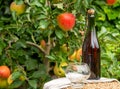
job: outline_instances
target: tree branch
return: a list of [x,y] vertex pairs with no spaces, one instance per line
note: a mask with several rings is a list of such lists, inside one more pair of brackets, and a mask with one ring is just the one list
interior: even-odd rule
[[39,51],[40,51],[45,54],[46,54],[46,51],[40,46],[32,42],[27,41],[26,43],[29,45],[33,46],[39,49]]

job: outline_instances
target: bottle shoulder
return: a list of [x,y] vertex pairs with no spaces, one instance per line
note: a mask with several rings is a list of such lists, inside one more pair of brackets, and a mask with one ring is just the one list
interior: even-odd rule
[[84,39],[83,45],[88,46],[94,48],[100,48],[99,45],[99,43],[96,33],[89,31],[90,32],[86,33],[86,35]]

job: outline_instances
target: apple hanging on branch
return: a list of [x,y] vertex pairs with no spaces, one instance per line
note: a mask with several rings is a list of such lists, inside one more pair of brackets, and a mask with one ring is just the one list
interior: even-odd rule
[[106,0],[106,1],[108,5],[112,5],[116,3],[116,0]]
[[10,69],[6,66],[2,65],[4,66],[0,66],[0,78],[2,78],[7,79],[10,75]]
[[15,11],[17,15],[20,15],[24,13],[25,11],[26,5],[24,3],[18,4],[16,2],[12,2],[10,5],[10,9],[12,12]]
[[64,12],[66,13],[59,14],[57,17],[57,22],[59,27],[64,31],[68,31],[72,29],[74,27],[75,23],[75,17],[72,13]]

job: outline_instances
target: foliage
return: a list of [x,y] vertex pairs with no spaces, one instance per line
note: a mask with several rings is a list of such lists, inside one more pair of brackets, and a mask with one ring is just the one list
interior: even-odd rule
[[[120,44],[119,40],[120,36],[120,20],[119,22],[120,16],[119,12],[120,10],[120,1],[118,1],[112,6],[108,6],[104,0],[98,1],[100,0],[20,0],[14,0],[18,3],[23,3],[23,1],[26,5],[26,10],[24,14],[16,16],[15,12],[11,12],[9,8],[10,4],[13,0],[1,0],[0,3],[0,38],[0,56],[1,60],[0,61],[0,65],[4,65],[2,64],[8,65],[11,69],[14,76],[13,79],[13,83],[9,86],[10,88],[25,89],[35,89],[39,88],[42,89],[42,87],[45,82],[50,80],[54,74],[53,75],[52,69],[51,71],[53,65],[54,67],[54,62],[68,61],[68,57],[74,50],[79,49],[82,45],[82,41],[84,36],[81,32],[87,30],[85,29],[86,23],[85,24],[86,16],[86,10],[91,7],[95,9],[96,11],[96,24],[98,32],[98,35],[101,47],[101,57],[102,63],[101,61],[102,76],[107,77],[114,77],[118,79],[120,79],[119,71],[120,67],[120,59],[119,55],[120,51],[119,48]],[[61,30],[58,26],[56,19],[57,15],[64,12],[68,12],[73,13],[76,17],[76,22],[75,26],[72,31],[65,32]],[[45,48],[40,47],[40,42],[41,40],[45,40],[46,44],[47,44]],[[65,44],[67,44],[67,48],[68,48],[67,52],[63,52],[62,48],[60,47]],[[24,76],[24,81],[20,80],[20,76]]]
[[97,22],[97,26],[99,31],[98,35],[101,46],[101,60],[102,60],[101,64],[102,76],[107,77],[118,78],[116,79],[120,80],[120,75],[119,77],[120,70],[119,72],[120,68],[120,59],[119,55],[120,51],[119,48],[120,42],[119,38],[120,40],[120,28],[119,30],[120,22],[119,24],[120,14],[117,12],[120,11],[119,6],[120,8],[120,1],[118,0],[117,1],[113,6],[106,5],[101,1],[102,2],[98,1],[100,2],[97,1],[95,2],[97,10],[99,7],[99,12],[98,12],[100,16],[99,18],[98,16]]

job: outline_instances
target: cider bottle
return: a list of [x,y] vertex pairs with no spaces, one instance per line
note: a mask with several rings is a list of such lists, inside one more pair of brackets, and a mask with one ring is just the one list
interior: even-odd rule
[[89,9],[87,12],[87,29],[85,37],[83,42],[82,49],[82,61],[88,64],[91,70],[91,74],[89,78],[90,79],[99,79],[100,77],[100,47],[96,33],[95,24],[95,13],[94,9]]

